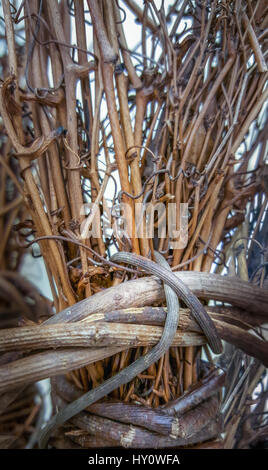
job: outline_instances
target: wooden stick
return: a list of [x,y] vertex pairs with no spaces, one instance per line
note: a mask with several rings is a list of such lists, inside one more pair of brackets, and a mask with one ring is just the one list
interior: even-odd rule
[[70,371],[110,356],[126,348],[111,347],[109,348],[101,348],[93,350],[80,349],[76,348],[54,352],[46,352],[42,353],[15,361],[12,363],[1,367],[0,393],[10,390],[14,390],[21,385],[30,383]]
[[254,30],[248,18],[247,14],[243,11],[242,18],[243,22],[248,34],[251,45],[251,46],[253,50],[258,67],[258,71],[261,73],[264,73],[268,71],[268,70],[265,59],[262,52],[261,48]]
[[[59,324],[55,327],[46,324],[35,326],[6,329],[0,332],[0,350],[20,350],[67,347],[91,347],[107,345],[112,345],[116,341],[121,345],[125,345],[140,341],[144,344],[154,341],[160,330],[150,328],[154,326],[161,326],[165,323],[166,309],[157,307],[143,307],[93,314],[82,321],[74,324]],[[243,318],[243,311],[226,307],[208,307],[207,311],[216,324],[216,328],[221,338],[260,359],[265,361],[265,355],[267,351],[267,343],[254,335],[254,341],[251,333],[244,331],[260,324],[257,317],[253,316]],[[191,342],[195,343],[201,339],[193,335],[182,335],[182,333],[190,332],[201,333],[200,328],[191,315],[190,309],[180,309],[179,332],[181,336],[176,336],[176,342]],[[110,328],[107,323],[113,323]],[[131,327],[126,326],[131,323]]]
[[[41,344],[48,346],[59,344],[59,339],[66,345],[83,344],[86,348],[90,343],[90,333],[91,341],[96,348],[96,337],[101,338],[100,345],[109,344],[109,347],[90,350],[80,349],[61,350],[56,353],[47,352],[21,359],[0,367],[0,392],[15,388],[21,384],[56,375],[60,372],[66,372],[78,367],[86,365],[109,356],[130,346],[156,344],[161,335],[162,328],[131,324],[131,328],[125,324],[109,323],[109,325],[101,322],[96,325],[88,325],[85,322],[71,325],[62,324],[52,327],[45,326],[25,328],[30,333],[29,337],[24,337],[25,345],[31,343],[31,347],[39,349]],[[231,342],[241,349],[262,361],[264,365],[268,365],[267,358],[268,346],[266,342],[239,328],[216,320],[215,325],[221,337]],[[200,345],[206,343],[205,338],[197,332],[184,332],[178,330],[175,338],[174,345]],[[23,342],[24,328],[8,330],[14,338],[16,332],[19,343]],[[1,333],[2,340],[8,344],[5,335]],[[12,337],[8,340],[12,343]],[[116,344],[118,348],[111,346]]]
[[[147,346],[156,344],[160,339],[162,332],[162,328],[158,326],[142,325],[131,325],[116,323],[110,323],[98,322],[94,324],[79,323],[70,324],[63,324],[36,326],[6,329],[0,331],[0,351],[25,350],[34,350],[52,348],[74,347],[97,348],[105,346],[116,346],[120,347],[135,346]],[[193,332],[185,332],[178,330],[173,342],[173,346],[180,346],[184,347],[193,345],[198,346],[206,343],[205,337],[199,333]]]
[[[140,307],[164,300],[164,290],[161,282],[154,277],[144,277],[137,280],[129,281],[114,287],[108,288],[68,308],[63,310],[58,314],[50,318],[46,323],[49,324],[75,322],[83,319],[93,313],[110,311],[112,305],[116,309],[135,307]],[[268,307],[268,291],[237,278],[233,278],[210,273],[183,271],[175,274],[185,282],[195,295],[204,300],[216,300],[228,303],[244,309],[262,317],[264,322],[267,321]]]
[[[218,399],[209,399],[198,407],[195,408],[178,419],[175,415],[167,414],[165,407],[158,409],[154,409],[147,406],[110,401],[99,403],[95,403],[86,409],[92,414],[128,424],[139,426],[166,436],[187,438],[199,431],[215,417],[217,413],[218,403]],[[53,379],[57,392],[64,400],[69,402],[74,400],[81,396],[81,392],[73,385],[66,380],[64,375]]]
[[[120,446],[128,448],[165,448],[180,447],[190,445],[208,440],[217,437],[221,431],[221,424],[215,418],[203,429],[189,438],[176,438],[176,439],[150,432],[136,426],[131,426],[96,416],[91,416],[85,413],[80,413],[79,415],[72,419],[72,423],[91,434],[110,440],[115,440]],[[84,443],[86,446],[86,441]]]
[[173,415],[180,416],[194,408],[198,406],[198,405],[212,396],[224,385],[225,377],[225,373],[219,374],[217,370],[213,370],[210,374],[195,384],[191,386],[189,390],[180,397],[176,399],[171,401],[167,404],[161,407],[166,413]]
[[[209,422],[205,428],[195,433],[189,439],[181,438],[172,438],[151,432],[136,426],[131,425],[131,426],[105,418],[90,415],[86,412],[82,412],[70,421],[76,426],[97,437],[101,437],[105,440],[110,441],[116,441],[120,446],[125,447],[147,448],[150,447],[156,448],[167,447],[173,447],[193,444],[211,439],[217,437],[220,432],[222,424],[220,419],[215,418]],[[58,396],[56,398],[57,404],[60,408],[67,403]]]

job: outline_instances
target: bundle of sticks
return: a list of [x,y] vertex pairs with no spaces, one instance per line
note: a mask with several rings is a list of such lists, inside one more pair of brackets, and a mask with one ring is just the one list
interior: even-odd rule
[[[206,400],[223,409],[227,447],[246,446],[254,440],[243,420],[250,413],[246,393],[253,393],[249,380],[257,387],[267,365],[267,345],[262,327],[267,321],[267,207],[268,200],[266,144],[267,138],[267,7],[265,1],[207,1],[174,0],[169,2],[122,0],[87,0],[88,10],[84,1],[24,0],[15,5],[3,0],[3,36],[6,46],[0,56],[2,75],[0,91],[1,185],[0,232],[3,236],[0,249],[1,285],[5,310],[10,279],[4,271],[18,272],[25,253],[31,249],[34,257],[42,256],[50,285],[54,308],[34,317],[28,299],[20,309],[12,304],[16,316],[0,332],[0,350],[5,354],[14,350],[20,355],[0,368],[0,393],[7,394],[37,380],[67,374],[68,387],[54,378],[54,396],[60,407],[82,392],[88,392],[148,353],[160,339],[167,316],[163,283],[139,270],[110,260],[114,252],[128,252],[154,261],[154,250],[163,256],[175,277],[184,282],[205,308],[219,338],[229,344],[220,360],[228,373],[225,400],[219,395],[205,398],[194,406],[206,406]],[[148,407],[148,423],[156,419],[158,410],[183,397],[196,383],[202,388],[204,361],[212,372],[216,366],[202,329],[180,299],[180,321],[171,346],[162,357],[137,376],[110,393],[108,399],[118,403],[118,416],[132,416],[131,410],[139,406]],[[102,430],[107,429],[104,419],[116,419],[98,403],[93,410],[94,419],[81,412],[70,421],[77,429],[63,435],[59,429],[54,436],[54,445],[98,446]],[[204,421],[200,420],[194,440],[181,435],[159,437],[159,446],[197,444]],[[116,435],[104,435],[108,445],[122,444],[120,436],[128,434],[130,422],[122,421]],[[215,418],[211,433],[204,440],[210,440],[220,433],[219,420]],[[240,419],[232,415],[235,401],[240,410]],[[135,27],[136,47],[127,32]],[[250,420],[253,431],[264,422]],[[230,400],[237,384],[241,385],[234,401]],[[145,435],[129,445],[146,442]],[[260,413],[266,408],[261,397]],[[239,360],[240,369],[233,365]]]

